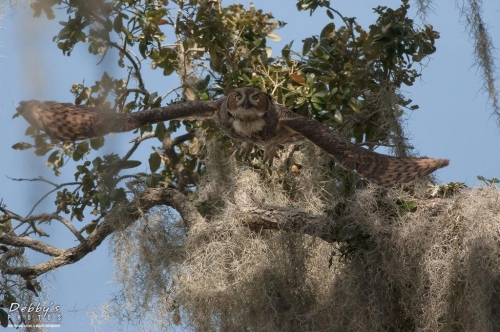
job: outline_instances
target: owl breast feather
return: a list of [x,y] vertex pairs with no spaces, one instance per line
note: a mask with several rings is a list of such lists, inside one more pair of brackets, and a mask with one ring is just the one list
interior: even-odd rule
[[234,130],[236,134],[240,135],[246,138],[250,138],[255,136],[255,134],[261,132],[266,124],[264,119],[260,118],[259,118],[252,121],[243,121],[239,119],[235,119],[232,124]]

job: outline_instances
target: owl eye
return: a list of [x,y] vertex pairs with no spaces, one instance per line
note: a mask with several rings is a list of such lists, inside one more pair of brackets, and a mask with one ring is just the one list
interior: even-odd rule
[[242,101],[243,96],[239,93],[238,92],[235,96],[235,99],[238,103],[241,99]]
[[256,102],[260,102],[261,98],[259,95],[253,95],[252,98],[252,100]]

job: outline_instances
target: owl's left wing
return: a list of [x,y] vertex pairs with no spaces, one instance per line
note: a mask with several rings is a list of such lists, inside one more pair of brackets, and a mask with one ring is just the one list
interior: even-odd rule
[[61,103],[50,101],[45,102],[34,100],[20,102],[17,111],[33,126],[46,132],[52,138],[64,141],[76,141],[105,135],[112,132],[124,132],[133,130],[148,124],[171,120],[189,120],[194,119],[198,120],[213,118],[224,98],[214,101],[194,101],[160,107],[133,113],[113,113],[102,111],[98,108],[89,107],[67,103]]
[[449,160],[443,159],[421,158],[401,158],[390,156],[380,154],[355,145],[333,131],[325,125],[317,121],[296,114],[287,109],[280,108],[280,124],[302,135],[316,145],[334,157],[337,162],[344,168],[351,170],[355,170],[363,177],[369,181],[384,187],[390,187],[397,183],[406,183],[417,177],[428,175],[434,171],[449,164]]

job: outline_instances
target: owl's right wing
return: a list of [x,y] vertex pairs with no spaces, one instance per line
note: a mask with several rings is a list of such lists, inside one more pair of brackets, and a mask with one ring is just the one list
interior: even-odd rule
[[220,104],[224,98],[214,101],[194,101],[160,107],[144,111],[132,113],[112,113],[101,111],[97,108],[89,107],[67,103],[61,103],[50,101],[45,102],[34,100],[20,102],[17,111],[33,126],[46,132],[52,138],[64,141],[76,141],[105,135],[112,132],[124,132],[133,130],[148,124],[171,120],[200,120],[212,118],[215,116]]
[[337,162],[344,168],[350,170],[355,170],[363,177],[367,180],[383,187],[390,187],[397,183],[406,183],[417,177],[428,175],[434,171],[449,164],[449,160],[443,159],[421,158],[402,158],[380,154],[358,146],[350,142],[320,122],[301,116],[283,107],[280,110],[280,124],[302,135],[316,145],[334,157]]

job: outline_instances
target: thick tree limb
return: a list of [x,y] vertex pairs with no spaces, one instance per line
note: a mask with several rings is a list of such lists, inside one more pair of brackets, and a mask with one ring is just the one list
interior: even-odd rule
[[26,247],[41,253],[56,257],[64,254],[65,250],[63,249],[57,248],[47,244],[42,241],[36,240],[26,236],[15,236],[9,235],[11,236],[4,236],[0,237],[0,243],[20,248]]
[[171,206],[173,208],[178,211],[181,217],[188,228],[192,228],[198,225],[205,223],[205,220],[196,208],[192,202],[188,200],[186,196],[174,189],[168,188],[156,188],[147,190],[141,194],[140,202],[141,202],[140,206],[142,210],[148,210],[154,206],[165,205]]
[[[245,223],[253,229],[268,229],[307,234],[321,239],[327,242],[335,242],[343,240],[340,235],[341,226],[328,217],[321,215],[314,215],[301,211],[289,208],[267,205],[262,204],[258,206],[249,208],[246,212],[247,216]],[[342,226],[346,223],[340,223]]]

